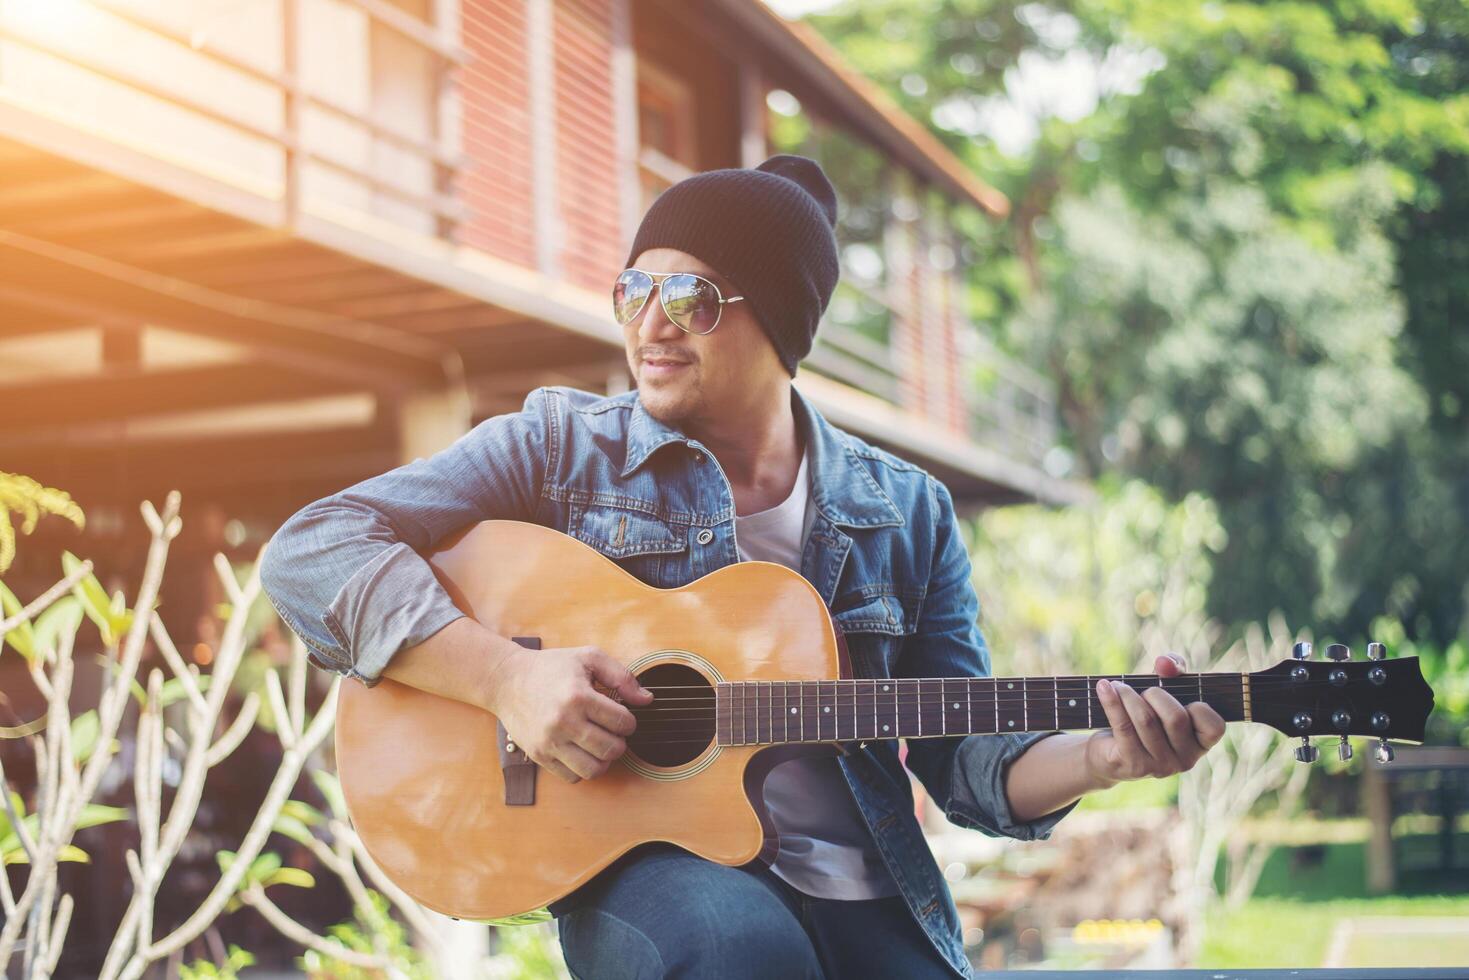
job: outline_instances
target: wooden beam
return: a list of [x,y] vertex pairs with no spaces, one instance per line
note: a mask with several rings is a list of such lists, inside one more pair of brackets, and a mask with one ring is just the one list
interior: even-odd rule
[[250,345],[298,352],[303,359],[312,356],[363,383],[394,389],[442,384],[448,347],[381,326],[224,293],[0,229],[0,277],[12,284],[0,299],[23,297],[26,304],[53,315],[100,320],[121,316]]
[[173,488],[183,492],[186,514],[193,505],[220,494],[237,497],[248,488],[307,486],[313,489],[302,494],[300,504],[396,466],[395,435],[387,425],[326,429],[309,432],[204,440],[196,439],[138,442],[122,438],[109,446],[60,446],[5,452],[6,466],[49,485],[69,490],[84,506],[97,502],[115,502],[135,513],[139,499],[158,499]]
[[226,228],[201,235],[172,239],[162,242],[141,244],[118,253],[115,258],[133,263],[143,263],[180,256],[215,256],[235,252],[247,252],[281,245],[292,240],[291,233],[277,227],[261,226],[242,226],[233,228]]
[[7,404],[5,415],[7,428],[14,432],[28,426],[74,425],[91,422],[171,414],[248,404],[336,394],[354,390],[354,385],[339,379],[335,384],[323,377],[287,371],[255,359],[245,363],[156,371],[123,366],[87,376],[0,386],[0,396]]
[[[479,331],[496,330],[524,321],[524,317],[518,313],[501,309],[485,303],[477,304],[434,312],[375,318],[379,322],[424,335],[430,335],[442,342],[453,343],[455,338],[469,335],[469,342],[473,344]],[[541,325],[544,330],[555,329]]]
[[145,264],[150,271],[185,279],[216,287],[309,279],[363,268],[363,263],[355,258],[340,255],[294,238],[276,242],[254,254],[236,257],[214,255],[184,256]]
[[183,200],[135,203],[128,206],[117,205],[94,209],[90,207],[72,210],[56,207],[49,208],[39,216],[17,219],[9,214],[3,214],[4,226],[19,233],[47,239],[85,237],[88,233],[119,229],[129,229],[135,234],[139,226],[156,232],[160,225],[182,218],[210,217],[215,221],[221,220],[219,216]]
[[89,209],[100,203],[107,204],[133,201],[146,192],[134,185],[129,185],[106,173],[94,172],[59,176],[51,174],[30,182],[19,180],[7,170],[7,183],[0,191],[0,223],[7,225],[33,215]]

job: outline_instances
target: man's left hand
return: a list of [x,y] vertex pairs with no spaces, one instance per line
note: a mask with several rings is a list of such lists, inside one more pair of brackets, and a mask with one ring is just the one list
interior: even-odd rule
[[[1097,783],[1104,786],[1145,777],[1164,777],[1191,769],[1200,757],[1223,737],[1226,723],[1212,707],[1201,701],[1185,706],[1161,687],[1148,688],[1141,693],[1121,682],[1097,681],[1098,696],[1111,728],[1093,733],[1086,745],[1085,761]],[[1184,661],[1176,653],[1155,658],[1156,673],[1166,678],[1183,673]]]

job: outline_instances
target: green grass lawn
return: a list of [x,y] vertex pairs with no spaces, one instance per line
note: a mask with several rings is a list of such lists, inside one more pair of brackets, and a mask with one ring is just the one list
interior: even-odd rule
[[[1237,911],[1220,913],[1208,925],[1198,968],[1318,967],[1322,964],[1338,921],[1361,916],[1464,916],[1465,931],[1469,933],[1469,875],[1433,870],[1401,872],[1398,892],[1385,896],[1370,896],[1365,888],[1364,847],[1358,842],[1306,848],[1280,848],[1268,860],[1253,898]],[[1458,959],[1460,952],[1439,944],[1407,941],[1385,951],[1394,966],[1469,965],[1469,959]],[[1432,855],[1438,839],[1432,835],[1414,835],[1399,842],[1403,854]],[[1366,939],[1351,946],[1352,957],[1363,956],[1363,964],[1383,965],[1383,951],[1374,940]]]

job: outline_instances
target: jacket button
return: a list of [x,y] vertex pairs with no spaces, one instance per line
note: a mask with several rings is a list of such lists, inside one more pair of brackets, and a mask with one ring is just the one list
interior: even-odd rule
[[714,534],[710,529],[706,528],[700,530],[696,537],[697,542],[702,545],[708,545],[714,538]]

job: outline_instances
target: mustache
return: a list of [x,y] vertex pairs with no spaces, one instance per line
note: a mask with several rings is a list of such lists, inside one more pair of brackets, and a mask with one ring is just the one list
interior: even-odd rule
[[684,363],[693,363],[694,359],[681,352],[664,348],[642,347],[637,350],[636,355],[637,360],[641,361],[645,359],[677,361]]

